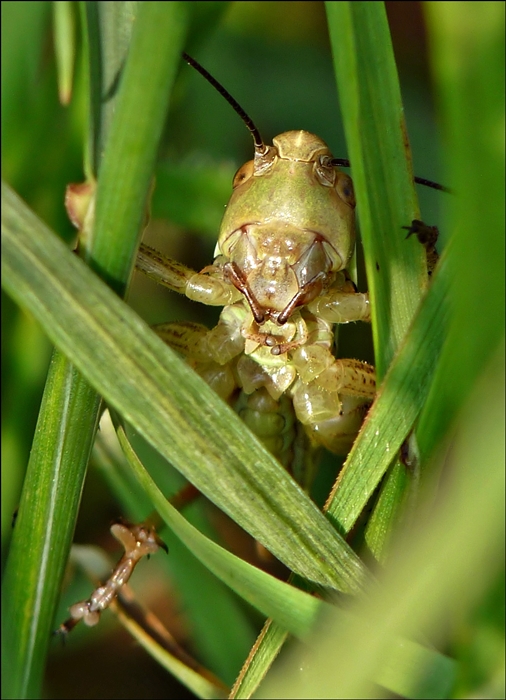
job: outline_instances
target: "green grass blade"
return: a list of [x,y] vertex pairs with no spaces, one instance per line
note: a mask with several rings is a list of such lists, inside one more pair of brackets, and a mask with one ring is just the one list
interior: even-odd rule
[[[9,631],[8,667],[11,671],[7,693],[12,697],[38,696],[58,589],[60,584],[73,530],[87,462],[97,422],[99,399],[66,360],[55,356],[52,368],[59,368],[49,375],[49,387],[45,397],[44,410],[52,409],[51,415],[40,414],[39,425],[47,425],[55,418],[56,406],[60,407],[61,422],[59,431],[53,430],[53,450],[48,443],[36,443],[37,450],[32,451],[23,502],[25,506],[20,516],[8,561],[4,587],[5,627]],[[137,22],[133,44],[145,51],[141,59],[152,66],[151,82],[144,82],[147,105],[153,104],[152,92],[159,90],[161,81],[155,78],[162,74],[169,76],[163,85],[170,85],[179,57],[178,43],[182,43],[182,22],[178,4],[163,5],[164,15],[153,8],[154,3],[147,3]],[[107,279],[116,281],[117,289],[124,289],[130,275],[125,260],[133,260],[138,233],[130,227],[123,238],[117,236],[114,241],[119,263],[108,242],[110,230],[99,228],[92,245],[95,264]],[[146,158],[140,169],[143,175],[136,184],[140,191],[136,196],[129,190],[139,210],[135,220],[140,221],[144,213],[144,204],[149,184],[148,166],[153,168],[156,145],[162,126],[168,95],[156,96],[163,108],[154,113],[153,133],[148,134],[147,155],[137,141],[129,166],[135,170],[134,159],[139,153]],[[133,87],[139,101],[138,74],[132,68],[120,87],[123,102],[115,113],[117,122],[124,128],[124,109],[132,110],[136,100],[128,100]],[[146,51],[146,33],[152,37],[151,50],[158,45],[166,46],[168,29],[176,16],[172,63],[157,63],[154,54]],[[40,531],[30,558],[24,555],[23,549],[30,540],[32,512],[44,512],[49,518],[45,541]],[[111,145],[120,159],[128,149],[120,137]],[[42,471],[44,487],[30,488],[37,481],[40,463],[47,465]],[[115,171],[101,177],[98,185],[106,190]],[[19,263],[26,275],[31,275],[30,260]],[[68,449],[57,451],[56,437],[68,444]],[[51,552],[50,566],[39,564],[47,551]],[[139,48],[133,53],[135,62],[139,60]],[[50,520],[54,512],[59,516],[55,521]],[[138,113],[142,108],[142,101],[134,111]],[[113,124],[113,132],[121,129]],[[82,429],[80,433],[74,428],[80,425]],[[79,398],[69,402],[69,396]],[[140,136],[146,137],[145,127]],[[97,221],[104,215],[99,211]],[[73,479],[63,478],[68,473]],[[58,381],[62,375],[66,381]]]
[[392,460],[411,430],[429,392],[430,385],[445,338],[449,312],[447,301],[448,281],[446,257],[441,259],[440,265],[403,346],[393,362],[370,412],[340,474],[327,513],[343,532],[349,532]]
[[59,98],[61,103],[66,105],[71,101],[76,45],[74,8],[72,3],[66,0],[53,3],[53,12],[54,34],[55,51],[58,74],[58,84]]
[[177,3],[146,2],[140,5],[127,62],[122,76],[115,113],[112,119],[110,137],[100,166],[96,205],[96,218],[92,241],[86,243],[92,266],[102,273],[107,270],[106,280],[122,294],[132,269],[146,214],[147,199],[155,164],[155,160],[173,83],[179,63],[187,19],[184,9]]
[[338,89],[357,200],[357,209],[364,246],[368,284],[372,305],[372,321],[376,370],[381,381],[408,328],[426,283],[426,271],[423,252],[415,239],[407,243],[401,227],[420,217],[415,192],[397,72],[386,15],[383,3],[357,2],[330,2],[326,5]]
[[106,148],[113,118],[116,110],[116,100],[120,75],[125,65],[138,5],[136,1],[102,3],[95,0],[80,3],[81,19],[83,27],[86,52],[87,70],[89,77],[89,108],[90,112],[87,163],[88,174],[97,175],[103,154]]
[[415,495],[415,490],[419,484],[418,471],[414,474],[409,473],[405,465],[398,460],[389,469],[380,487],[378,497],[365,529],[364,538],[367,549],[382,565],[386,562],[389,547],[392,535],[403,513],[403,508],[410,505],[407,501],[410,495]]
[[[451,281],[449,296],[454,311],[444,350],[427,406],[421,418],[417,434],[422,458],[426,461],[447,433],[481,370],[504,336],[505,300],[505,220],[504,115],[505,111],[504,84],[504,4],[488,3],[461,13],[453,3],[427,4],[427,16],[433,39],[433,72],[440,96],[444,130],[448,140],[448,177],[455,185],[456,196],[450,199],[444,226],[451,232],[454,250],[449,262]],[[469,177],[469,163],[479,163],[477,177]],[[475,47],[471,54],[468,45]]]
[[268,620],[264,626],[231,691],[230,698],[250,698],[263,680],[267,672],[272,665],[288,637],[288,632],[282,627],[272,620]]
[[[46,387],[10,549],[8,562],[2,588],[3,604],[2,628],[5,642],[2,647],[3,676],[2,674],[3,697],[39,697],[39,689],[48,648],[56,601],[59,595],[66,557],[70,548],[81,491],[97,421],[100,399],[91,387],[59,353],[54,353]],[[64,419],[78,415],[82,416],[79,422]]]
[[323,602],[267,574],[224,549],[203,535],[184,518],[167,500],[150,477],[130,445],[122,428],[118,433],[118,437],[133,472],[144,490],[148,494],[156,509],[169,527],[201,562],[219,578],[265,615],[274,619],[296,636],[304,638],[308,633]]
[[138,625],[134,619],[121,615],[124,619],[124,624],[139,645],[147,651],[159,665],[170,673],[183,685],[197,697],[212,700],[216,698],[224,698],[228,696],[228,687],[219,680],[213,677],[209,678],[204,669],[195,670],[181,661],[174,655],[169,653]]
[[297,573],[318,583],[348,591],[359,588],[364,577],[364,569],[358,558],[339,536],[317,508],[278,463],[251,435],[236,416],[188,366],[184,363],[118,298],[77,259],[28,211],[11,191],[4,187],[3,282],[17,301],[27,305],[55,342],[72,360],[111,405],[205,494]]

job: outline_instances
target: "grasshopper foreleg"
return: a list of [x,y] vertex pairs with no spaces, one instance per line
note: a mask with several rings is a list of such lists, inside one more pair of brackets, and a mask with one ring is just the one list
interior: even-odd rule
[[244,348],[244,339],[236,334],[230,334],[224,324],[220,323],[211,331],[203,325],[189,322],[173,322],[156,325],[152,328],[171,348],[182,354],[190,365],[223,400],[230,402],[238,386],[231,362]]
[[225,306],[234,302],[241,298],[241,293],[230,283],[224,279],[222,268],[217,264],[209,266],[204,272],[198,273],[182,264],[167,257],[161,253],[141,243],[136,262],[136,268],[154,281],[193,300],[209,305]]
[[369,294],[357,292],[355,287],[352,282],[339,272],[337,279],[332,286],[331,286],[313,301],[308,304],[307,308],[316,316],[332,324],[340,324],[358,321],[370,322],[371,318]]
[[416,219],[412,221],[411,226],[403,226],[402,228],[408,231],[406,239],[412,235],[416,235],[420,244],[425,248],[426,253],[428,274],[431,276],[436,266],[439,259],[439,255],[436,249],[436,245],[439,235],[439,229],[435,226],[428,226],[421,221]]

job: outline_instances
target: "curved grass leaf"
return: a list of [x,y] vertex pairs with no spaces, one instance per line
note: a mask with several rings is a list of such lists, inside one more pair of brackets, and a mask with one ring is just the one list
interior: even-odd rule
[[86,268],[21,202],[14,193],[4,186],[2,254],[3,283],[16,300],[29,308],[55,342],[72,360],[109,403],[200,490],[293,570],[316,583],[349,592],[358,589],[364,581],[365,571],[358,558],[334,530],[328,521],[279,464],[244,427],[238,418],[189,367],[156,337],[146,324]]
[[[70,363],[56,352],[51,367],[39,422],[39,431],[52,424],[52,431],[37,434],[28,469],[22,501],[23,507],[17,522],[7,564],[3,590],[3,602],[6,613],[3,624],[10,643],[3,647],[5,668],[4,691],[7,697],[40,696],[40,687],[55,606],[73,531],[86,468],[97,422],[100,400]],[[127,181],[127,187],[121,187],[126,201],[134,200],[139,210],[133,221],[141,220],[161,127],[136,132],[136,137],[145,138],[143,145],[134,139],[141,162],[128,161],[132,143],[124,130],[130,119],[123,113],[126,107],[135,114],[142,110],[142,102],[156,101],[159,106],[156,113],[159,122],[163,121],[168,95],[150,94],[160,88],[160,75],[163,86],[169,87],[179,56],[177,41],[182,42],[182,24],[175,22],[174,42],[167,42],[174,14],[178,12],[178,4],[146,3],[135,26],[132,60],[127,62],[126,78],[120,92],[120,109],[115,112],[117,125],[112,130],[120,134],[113,143],[115,151],[110,160],[118,159],[117,168],[126,155],[128,167],[145,175],[136,182]],[[131,227],[125,230],[130,235],[115,237],[116,253],[111,255],[111,246],[105,241],[116,232],[121,220],[98,232],[93,242],[93,258],[101,273],[120,290],[125,288],[129,273],[128,260],[133,261],[139,233]],[[167,59],[173,54],[172,61],[157,63],[158,54],[152,50],[158,43]],[[100,179],[99,188],[107,189],[107,179],[114,176],[114,167]],[[36,512],[44,513],[45,518],[34,530],[33,519]],[[27,275],[31,274],[31,262],[25,259],[21,265]],[[153,67],[147,70],[152,82],[139,80],[148,65]],[[117,21],[112,32],[126,28]],[[150,36],[150,51],[146,51],[145,37]],[[115,105],[111,94],[108,106]],[[138,49],[143,51],[139,61]]]
[[[427,275],[423,250],[407,241],[401,227],[419,217],[397,73],[385,11],[383,3],[330,3],[326,5],[336,76],[357,198],[357,210],[363,238],[369,289],[373,308],[373,325],[378,377],[382,378],[402,339],[406,337],[406,342],[390,371],[349,456],[326,506],[328,515],[341,533],[348,534],[368,502],[413,426],[426,398],[444,337],[448,310],[445,304],[446,284],[444,273],[438,278],[419,318],[407,335],[408,329],[426,286]],[[367,541],[374,555],[380,558],[385,549],[411,481],[404,465],[397,464],[385,481],[384,497],[379,499]],[[244,668],[236,690],[239,697],[249,697],[262,676],[256,656],[251,656],[252,671]],[[272,637],[283,643],[282,631],[274,623],[268,633],[258,640],[255,651],[270,663],[279,649],[272,649]],[[264,653],[263,644],[269,644],[270,653]]]
[[267,617],[272,617],[297,637],[305,637],[309,632],[323,602],[275,578],[227,551],[202,534],[181,515],[167,500],[150,477],[133,450],[122,428],[118,432],[118,437],[130,465],[137,479],[154,505],[157,511],[169,527],[198,559],[219,578]]
[[280,625],[269,619],[264,626],[243,667],[230,693],[230,698],[250,698],[263,680],[275,660],[288,637],[288,632]]
[[448,281],[446,255],[441,260],[430,287],[403,345],[390,368],[343,469],[340,473],[326,511],[342,532],[349,532],[396,454],[412,429],[428,395],[432,379],[446,335],[449,310],[447,301]]

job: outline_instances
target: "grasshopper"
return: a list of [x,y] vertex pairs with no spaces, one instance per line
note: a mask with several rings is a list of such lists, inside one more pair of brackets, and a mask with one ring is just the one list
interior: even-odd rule
[[308,449],[322,445],[337,455],[348,452],[376,391],[374,368],[355,359],[337,359],[333,354],[335,324],[370,320],[369,295],[357,291],[346,270],[355,249],[355,200],[351,178],[336,167],[334,158],[324,140],[305,131],[288,131],[273,138],[273,145],[266,145],[249,116],[211,75],[186,53],[183,58],[196,69],[228,100],[249,128],[254,140],[254,158],[238,169],[233,181],[233,191],[222,221],[213,263],[197,273],[141,244],[136,268],[165,286],[203,304],[223,306],[218,325],[211,330],[193,323],[165,323],[153,328],[172,348],[177,349],[222,398],[233,405],[247,424],[304,487],[309,488],[302,464]]
[[[182,56],[231,104],[253,136],[255,157],[238,169],[232,182],[233,191],[220,226],[214,262],[198,273],[142,244],[135,267],[159,283],[198,302],[224,307],[217,326],[211,330],[197,323],[166,323],[153,328],[167,344],[184,355],[193,367],[223,399],[233,405],[245,422],[306,490],[311,483],[311,452],[320,445],[337,454],[348,453],[376,392],[374,367],[354,359],[337,359],[334,355],[334,324],[370,320],[369,294],[358,292],[347,271],[355,246],[355,201],[352,179],[337,166],[349,166],[349,161],[334,158],[324,140],[306,131],[289,131],[274,137],[272,146],[265,144],[252,120],[221,84],[187,53]],[[436,232],[427,238],[423,222],[413,222],[408,236],[415,232],[433,259]],[[444,191],[442,185],[417,177],[414,181]]]

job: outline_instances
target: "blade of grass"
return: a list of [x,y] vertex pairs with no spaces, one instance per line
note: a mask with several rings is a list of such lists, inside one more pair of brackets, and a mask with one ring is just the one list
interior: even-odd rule
[[[372,323],[377,379],[381,381],[407,331],[426,284],[427,274],[423,251],[416,241],[406,243],[401,227],[420,217],[414,185],[409,145],[396,67],[384,4],[363,2],[343,3],[329,2],[327,10],[336,77],[356,193],[358,215],[361,227],[372,312]],[[410,478],[402,464],[396,461],[383,484],[384,494],[377,502],[375,508],[379,510],[370,526],[369,541],[372,553],[379,559],[383,557],[389,532],[397,519]],[[391,451],[391,462],[395,457],[395,451]]]
[[187,21],[186,14],[178,3],[169,4],[153,2],[140,4],[131,46],[121,83],[112,129],[100,167],[96,203],[96,219],[90,249],[84,257],[114,289],[123,294],[130,275],[140,239],[158,146],[178,65]]
[[[97,423],[100,398],[68,361],[58,353],[54,353],[49,372],[13,535],[2,590],[2,629],[5,642],[2,646],[2,684],[4,697],[40,697],[39,691],[48,647],[56,602],[59,595],[65,561],[70,547],[82,490],[75,485],[82,485]],[[81,416],[79,422],[68,419]]]
[[288,632],[280,625],[269,618],[265,624],[248,657],[230,693],[230,698],[250,698],[257,689],[275,660],[288,637]]
[[[336,75],[357,197],[358,213],[363,234],[369,285],[373,307],[373,323],[378,375],[381,379],[408,328],[426,285],[427,273],[422,249],[405,243],[401,227],[419,216],[396,67],[383,3],[330,3],[326,4]],[[384,395],[374,405],[327,505],[329,516],[341,533],[349,533],[412,427],[427,394],[444,333],[446,306],[439,307],[444,297],[444,280],[442,280],[427,319],[420,319],[424,327],[414,331],[415,342],[404,349],[406,353],[384,388]],[[369,548],[378,559],[382,557],[411,481],[404,465],[397,463],[388,475],[367,531]],[[243,669],[240,688],[246,698],[254,689],[259,677],[255,656],[251,678],[248,671]],[[420,362],[418,376],[409,369],[419,360],[416,344],[426,337],[427,358]],[[431,323],[440,310],[437,340],[430,339]],[[257,652],[263,654],[263,643],[264,639],[257,641]]]
[[78,260],[4,186],[3,283],[18,302],[28,305],[50,336],[111,404],[163,455],[206,495],[284,562],[302,576],[324,585],[347,591],[359,588],[366,573],[358,558],[338,535],[316,507],[279,464],[246,429],[238,418],[186,364],[182,361],[117,297]]
[[158,512],[169,527],[201,562],[242,597],[268,617],[276,619],[296,636],[301,637],[307,635],[316,618],[317,613],[323,602],[271,576],[227,551],[203,535],[184,518],[167,500],[150,477],[130,445],[123,429],[119,427],[118,438],[132,470],[141,486],[149,496]]
[[85,174],[97,176],[102,157],[107,147],[110,130],[116,109],[116,100],[121,72],[124,68],[139,3],[135,1],[102,3],[95,0],[80,3],[81,22],[83,27],[90,85],[89,104],[90,113],[87,163],[90,171]]
[[391,539],[405,508],[410,505],[406,502],[410,495],[414,496],[419,482],[417,469],[416,473],[409,473],[404,464],[396,461],[388,471],[384,480],[381,484],[376,502],[365,528],[364,539],[367,549],[381,564],[385,564]]
[[[38,696],[58,589],[69,548],[86,466],[97,421],[99,401],[93,391],[82,386],[82,380],[68,363],[55,355],[52,368],[58,368],[58,373],[49,377],[48,392],[43,407],[60,405],[61,425],[54,437],[63,435],[68,448],[62,452],[40,443],[40,451],[32,451],[26,482],[25,506],[17,523],[7,566],[3,591],[6,614],[4,624],[9,633],[9,645],[3,649],[8,656],[6,666],[10,673],[5,686],[8,697]],[[153,71],[166,73],[169,86],[173,78],[182,39],[181,17],[177,5],[164,6],[164,11],[155,10],[152,3],[146,3],[136,28],[134,43],[145,49],[145,33],[150,34],[154,44],[166,50],[168,33],[175,24],[174,43],[169,42],[173,63],[157,64],[158,54],[147,52],[141,60],[153,63]],[[118,239],[117,244],[130,251],[116,266],[106,243],[102,248],[101,238],[111,235],[108,229],[95,239],[98,253],[94,252],[95,262],[109,280],[117,280],[118,289],[124,289],[129,273],[124,258],[133,260],[138,235]],[[123,94],[133,89],[140,99],[147,93],[140,94],[136,72],[132,67],[122,89]],[[43,511],[48,515],[45,532],[31,529],[32,511]],[[128,153],[129,143],[115,144],[116,154],[120,160]],[[156,144],[150,139],[147,145],[147,158],[153,167]],[[135,183],[144,194],[149,186],[149,174],[145,182]],[[143,216],[144,204],[136,197],[140,209],[137,220]],[[50,419],[41,414],[39,425],[49,424]],[[151,86],[155,90],[160,88],[159,80],[150,85],[149,81],[142,87]],[[80,460],[79,464],[65,462],[76,454]],[[118,110],[116,120],[129,119]],[[50,495],[58,500],[58,507],[49,502]],[[154,139],[160,134],[161,125],[154,129]],[[77,396],[83,400],[69,402],[67,398]],[[73,481],[62,480],[67,473],[73,476]],[[38,479],[43,477],[47,488],[42,488]],[[61,508],[59,498],[66,502],[67,510]],[[25,261],[25,272],[30,275],[29,262]],[[48,550],[53,555],[49,563],[45,554]],[[157,113],[160,122],[164,116],[159,109]],[[131,108],[133,103],[124,98],[124,102]],[[79,432],[73,429],[78,424],[83,429]],[[66,382],[57,381],[60,376],[66,377]],[[46,469],[40,470],[40,463],[46,464]],[[38,535],[37,541],[30,537],[34,534]],[[142,110],[142,98],[137,108]],[[57,520],[48,514],[61,516]],[[177,21],[172,22],[175,12]],[[26,542],[31,544],[26,551]],[[68,440],[74,443],[70,448]],[[62,369],[61,362],[67,363]]]
[[60,102],[65,105],[69,104],[72,94],[72,90],[74,66],[76,46],[74,10],[73,3],[64,0],[53,4],[54,44],[58,75],[58,89]]
[[446,302],[448,282],[446,250],[430,287],[401,350],[393,362],[339,477],[326,507],[329,516],[342,533],[349,532],[391,462],[391,456],[398,451],[411,430],[428,394],[433,374],[445,339],[449,310]]
[[228,696],[228,687],[218,679],[201,667],[196,669],[192,668],[178,659],[151,637],[134,618],[127,615],[121,607],[117,606],[117,614],[122,623],[135,639],[162,667],[168,671],[183,685],[198,697],[213,700],[217,698],[224,698]]
[[[448,162],[449,180],[455,183],[456,196],[449,201],[448,212],[443,226],[450,231],[455,244],[454,255],[448,260],[452,283],[448,291],[454,311],[447,341],[417,433],[422,460],[427,462],[455,419],[457,413],[467,397],[480,371],[504,336],[505,300],[505,240],[504,97],[504,4],[489,3],[460,13],[452,3],[429,4],[426,9],[432,40],[432,61],[435,81],[439,91],[444,129],[448,144],[447,152],[455,156]],[[479,163],[479,177],[471,179],[466,171],[469,163]],[[471,54],[467,45],[475,47]]]

